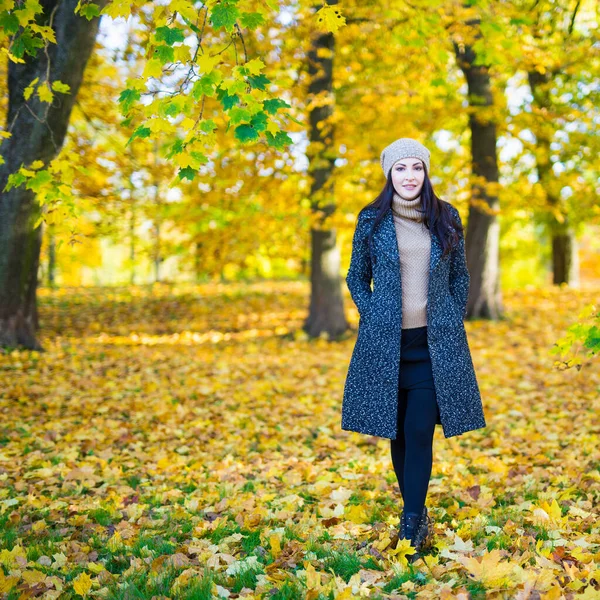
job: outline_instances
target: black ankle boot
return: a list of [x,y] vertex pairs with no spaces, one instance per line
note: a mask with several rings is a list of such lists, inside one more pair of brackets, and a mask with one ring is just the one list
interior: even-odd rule
[[432,546],[434,533],[433,530],[433,522],[425,506],[421,517],[420,526],[417,532],[417,539],[416,539],[418,550],[420,551],[428,549]]
[[406,539],[410,540],[411,546],[417,551],[413,554],[405,556],[409,562],[413,562],[419,558],[417,544],[417,540],[421,519],[421,515],[418,513],[407,513],[403,511],[401,515],[400,523],[399,540]]

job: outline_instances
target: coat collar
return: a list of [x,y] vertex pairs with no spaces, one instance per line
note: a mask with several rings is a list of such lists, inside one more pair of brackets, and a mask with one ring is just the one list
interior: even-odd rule
[[[377,240],[377,246],[386,259],[400,266],[398,245],[397,241],[395,225],[394,226],[392,211],[388,209],[374,234],[374,239]],[[431,236],[430,268],[429,271],[430,275],[438,265],[443,251],[443,247],[436,233],[432,231]]]

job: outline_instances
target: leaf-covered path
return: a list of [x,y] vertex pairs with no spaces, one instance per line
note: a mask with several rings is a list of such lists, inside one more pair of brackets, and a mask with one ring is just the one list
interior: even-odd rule
[[[51,598],[310,598],[599,598],[600,585],[600,438],[600,361],[588,362],[582,370],[555,371],[548,349],[599,291],[544,290],[505,293],[506,320],[467,322],[466,326],[489,427],[446,440],[438,425],[434,441],[434,462],[427,503],[435,523],[435,547],[424,561],[406,566],[407,546],[394,538],[401,503],[389,455],[389,441],[339,430],[343,383],[355,336],[338,343],[308,340],[300,332],[308,290],[306,283],[289,283],[142,289],[88,289],[40,294],[41,341],[47,353],[14,352],[0,355],[0,564],[0,597],[12,599],[36,597]],[[357,314],[348,300],[348,311],[355,327]]]

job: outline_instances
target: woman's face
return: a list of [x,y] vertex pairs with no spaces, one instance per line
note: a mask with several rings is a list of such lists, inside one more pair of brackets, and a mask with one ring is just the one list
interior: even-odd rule
[[420,194],[422,189],[425,176],[425,172],[423,163],[420,159],[414,158],[408,158],[397,161],[393,166],[391,171],[392,181],[394,187],[399,196],[406,200],[415,200]]

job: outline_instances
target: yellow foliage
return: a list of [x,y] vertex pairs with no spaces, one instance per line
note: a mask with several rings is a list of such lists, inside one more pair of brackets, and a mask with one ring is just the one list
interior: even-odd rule
[[86,572],[81,572],[73,581],[73,588],[76,593],[80,596],[86,597],[89,593],[91,589],[92,585],[92,580]]

